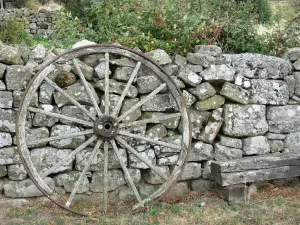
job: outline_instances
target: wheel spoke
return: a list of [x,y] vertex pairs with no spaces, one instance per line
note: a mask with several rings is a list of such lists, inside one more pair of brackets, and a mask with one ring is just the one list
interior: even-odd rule
[[131,85],[139,70],[141,65],[141,62],[138,62],[135,67],[126,85],[125,89],[124,89],[120,98],[115,108],[114,109],[112,116],[113,114],[113,116],[117,116],[118,115],[122,105],[124,99],[130,87],[130,85]]
[[181,115],[181,113],[175,113],[173,114],[162,116],[157,117],[149,119],[140,120],[132,122],[122,123],[119,125],[120,128],[136,126],[149,123],[160,123],[161,121],[178,117],[182,116]]
[[103,208],[102,212],[104,216],[107,212],[108,191],[108,151],[109,145],[108,147],[108,142],[105,142],[104,145],[104,160],[103,183]]
[[63,119],[74,122],[79,124],[88,126],[93,127],[94,127],[94,123],[92,122],[90,122],[86,121],[71,117],[59,114],[58,113],[48,112],[44,110],[38,109],[39,108],[28,107],[28,110],[31,112],[43,114],[49,116],[58,118]]
[[55,136],[38,140],[34,140],[27,143],[28,146],[31,146],[39,144],[46,143],[52,141],[64,139],[76,137],[86,135],[93,134],[94,132],[94,130],[92,129],[88,129],[90,130],[87,130],[80,132],[69,134],[62,135],[58,136]]
[[136,187],[133,181],[125,164],[122,159],[118,148],[115,142],[115,140],[111,140],[111,143],[113,147],[115,153],[118,159],[123,170],[125,176],[130,186],[136,197],[136,198],[142,207],[144,206],[140,195],[138,192]]
[[163,146],[179,150],[181,150],[181,146],[161,141],[160,141],[146,137],[139,135],[133,134],[126,131],[119,131],[119,134],[125,136],[141,140],[154,144]]
[[64,164],[78,153],[84,149],[94,141],[98,138],[94,135],[93,136],[83,143],[78,147],[70,154],[66,157],[53,166],[49,169],[44,172],[40,173],[42,174],[41,177],[43,178],[54,172],[56,170],[61,166]]
[[55,89],[59,92],[70,101],[81,110],[86,114],[92,119],[95,121],[96,119],[94,115],[93,115],[77,101],[73,98],[67,93],[62,89],[54,82],[48,78],[46,76],[45,81],[48,83]]
[[66,207],[69,207],[78,189],[81,184],[82,180],[84,177],[92,162],[98,151],[101,144],[102,144],[102,140],[98,140],[97,143],[94,148],[88,160],[88,161],[83,170],[75,185],[73,190],[72,191],[66,204]]
[[105,56],[105,114],[108,115],[109,113],[110,106],[109,93],[109,71],[110,73],[109,66],[109,53],[106,53]]
[[78,74],[80,78],[83,85],[84,85],[85,89],[93,104],[93,105],[95,108],[98,115],[99,116],[103,115],[102,114],[102,113],[93,94],[83,74],[81,69],[80,68],[80,67],[75,59],[73,59],[73,63]]
[[135,105],[130,108],[132,109],[130,109],[123,114],[119,117],[117,119],[118,122],[122,121],[126,116],[134,111],[139,107],[151,100],[154,96],[166,87],[166,84],[162,84],[152,92],[139,102]]
[[116,140],[129,151],[137,158],[140,160],[156,173],[158,175],[164,179],[166,180],[169,178],[158,169],[154,166],[153,166],[151,162],[147,161],[149,160],[147,159],[142,156],[135,150],[129,145],[127,144],[125,140],[118,136],[117,135]]

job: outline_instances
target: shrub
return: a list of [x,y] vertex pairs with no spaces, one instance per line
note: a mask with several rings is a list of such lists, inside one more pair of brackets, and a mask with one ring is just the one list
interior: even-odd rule
[[29,45],[32,44],[32,40],[30,36],[26,31],[24,28],[24,22],[23,20],[19,21],[17,21],[14,19],[9,19],[11,20],[7,20],[2,26],[2,28],[0,31],[0,41],[1,39],[4,43],[11,44],[15,44],[24,42],[25,43]]

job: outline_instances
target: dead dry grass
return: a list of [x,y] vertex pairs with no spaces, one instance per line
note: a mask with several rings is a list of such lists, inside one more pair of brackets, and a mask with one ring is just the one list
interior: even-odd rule
[[[259,188],[258,193],[251,200],[249,204],[241,205],[233,204],[229,205],[213,192],[200,196],[192,192],[180,202],[176,201],[169,203],[162,202],[149,208],[146,212],[134,214],[134,215],[127,213],[119,214],[111,212],[106,217],[98,216],[91,218],[86,218],[75,215],[63,210],[51,203],[40,203],[32,202],[32,204],[24,207],[18,208],[0,206],[0,224],[9,225],[81,225],[89,224],[126,225],[144,225],[148,224],[173,225],[191,225],[195,224],[204,225],[225,225],[252,224],[293,225],[300,224],[300,183],[281,186],[268,183]],[[206,203],[204,207],[200,206],[202,202]],[[87,201],[86,204],[91,205]]]

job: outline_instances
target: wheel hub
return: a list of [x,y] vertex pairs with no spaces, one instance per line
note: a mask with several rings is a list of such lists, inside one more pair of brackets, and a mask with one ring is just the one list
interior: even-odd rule
[[118,133],[119,127],[117,122],[115,118],[111,117],[112,116],[103,115],[97,120],[94,127],[94,131],[96,135],[100,138],[105,140],[109,140],[115,137]]

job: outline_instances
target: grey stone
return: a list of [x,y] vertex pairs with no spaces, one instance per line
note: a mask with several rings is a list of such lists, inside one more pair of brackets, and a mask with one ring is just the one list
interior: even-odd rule
[[[123,174],[121,170],[108,170],[108,176],[109,178],[107,184],[108,191],[111,191],[116,189],[126,184]],[[93,192],[103,192],[103,172],[94,172],[92,176],[92,180],[90,186],[90,190]],[[131,176],[134,182],[134,183],[138,183],[140,181],[141,177],[139,170],[128,169],[129,173]]]
[[165,65],[171,63],[172,63],[172,59],[170,57],[164,50],[160,49],[158,49],[145,53],[146,56],[149,57],[161,65]]
[[294,69],[298,71],[300,71],[300,58],[295,62],[293,63]]
[[137,74],[138,77],[143,76],[156,76],[156,73],[151,69],[144,65],[141,65],[141,66],[138,72],[138,76]]
[[[167,93],[165,94],[158,94],[153,98],[142,106],[142,111],[150,111],[165,112],[163,111],[171,112],[178,111],[178,107],[173,96],[171,94]],[[147,96],[141,96],[141,100],[142,100]]]
[[179,78],[186,84],[190,86],[191,86],[195,87],[201,83],[202,79],[202,77],[193,72],[186,67],[181,67],[178,74],[178,78]]
[[[78,147],[85,141],[85,136],[80,136],[76,137],[65,139],[57,140],[49,142],[50,146],[58,148],[69,148],[74,149]],[[50,137],[52,137],[64,135],[69,135],[80,132],[81,131],[79,127],[66,125],[56,125],[51,128],[51,133]]]
[[196,180],[193,180],[191,183],[191,189],[196,192],[200,194],[202,194],[213,189],[214,185],[215,184],[211,181],[209,180],[200,179]]
[[23,66],[14,65],[12,66],[8,66],[6,70],[7,70],[5,77],[6,85],[8,90],[21,90],[25,89],[25,88],[32,77],[33,73],[31,69],[27,67]]
[[182,81],[177,77],[175,76],[171,76],[172,79],[175,83],[178,88],[183,89],[186,87],[186,86],[183,81]]
[[[59,120],[58,118],[45,115],[44,114],[36,113],[33,118],[33,124],[34,126],[43,127],[43,126],[50,127],[54,126]],[[57,106],[44,104],[39,106],[39,109],[43,110],[47,112],[59,113],[59,108],[58,110]]]
[[208,67],[216,63],[216,58],[212,56],[206,54],[198,53],[188,53],[186,59],[187,57],[187,61],[193,64],[200,65],[204,67]]
[[285,76],[284,79],[284,83],[285,81],[288,86],[289,90],[289,94],[290,98],[294,96],[295,92],[295,77],[292,75],[288,76]]
[[[81,174],[81,172],[73,171],[71,171],[66,173],[60,174],[54,177],[54,180],[57,186],[63,186],[67,193],[68,192],[72,192],[72,190],[73,190],[77,180],[78,180]],[[76,193],[80,194],[85,193],[89,191],[89,181],[86,175],[84,175],[78,188]]]
[[41,67],[39,65],[39,64],[32,59],[29,59],[25,66],[31,69],[32,70],[37,71],[37,68]]
[[217,142],[214,146],[215,152],[215,159],[218,161],[224,161],[232,159],[238,159],[243,157],[243,152],[242,150],[237,148],[233,148],[221,145],[218,143]]
[[205,111],[213,109],[217,109],[221,107],[225,102],[225,100],[222,96],[218,95],[214,95],[214,96],[205,100],[196,102],[194,106],[196,110],[203,111]]
[[[130,168],[143,169],[147,169],[150,168],[139,159],[134,156],[133,154],[129,154],[129,162]],[[143,152],[140,152],[139,154],[150,162],[153,164],[151,165],[156,165],[156,160],[155,153],[153,149],[149,149]]]
[[[4,196],[6,197],[19,198],[33,197],[42,196],[44,195],[35,185],[30,179],[25,179],[27,180],[19,181],[11,181],[4,185]],[[44,179],[44,181],[50,189],[51,190],[55,189],[54,188],[54,180],[48,177]]]
[[6,86],[3,82],[3,81],[0,80],[0,89],[1,91],[6,90]]
[[291,48],[287,49],[287,50],[286,54],[289,60],[293,62],[298,60],[299,58],[300,60],[300,48]]
[[[0,178],[7,176],[8,173],[7,168],[5,165],[0,165]],[[2,193],[2,190],[1,191]]]
[[[92,148],[86,148],[78,153],[76,156],[75,169],[81,171],[83,170],[86,165],[93,150]],[[102,149],[98,151],[93,160],[88,170],[89,171],[103,171],[104,167],[104,154]],[[108,156],[109,161],[108,165],[108,169],[116,169],[121,168],[121,166],[117,157],[114,151],[109,151]],[[125,149],[119,148],[119,153],[125,165],[127,165],[128,164],[127,153]]]
[[233,82],[234,80],[234,76],[236,72],[234,68],[230,66],[226,65],[211,65],[210,67],[206,69],[201,72],[201,76],[202,76],[204,80],[211,82],[224,82],[228,81],[229,82]]
[[[162,124],[167,128],[170,129],[176,129],[178,126],[180,121],[180,117],[175,117],[177,118],[174,118],[158,121]],[[168,115],[168,113],[149,112],[143,112],[141,118],[142,119],[152,119],[157,118],[159,117]]]
[[[120,95],[113,94],[109,94],[110,106],[110,113],[112,113],[117,105],[120,99]],[[105,110],[105,95],[101,95],[100,100],[100,109],[103,113]],[[127,100],[125,97],[124,102]],[[140,109],[140,108],[141,107],[137,108]],[[134,99],[133,101],[135,101]]]
[[246,53],[241,54],[225,55],[231,62],[233,67],[238,69],[241,75],[249,78],[270,79],[274,79],[283,78],[288,75],[289,75],[292,70],[292,66],[290,62],[281,58],[276,57],[272,56],[267,56],[258,54]]
[[52,104],[52,101],[54,93],[54,88],[49,84],[45,82],[40,85],[39,98],[39,102],[43,104]]
[[55,81],[56,77],[60,74],[66,74],[71,73],[72,67],[68,62],[68,64],[64,63],[62,64],[55,64],[54,70],[48,75],[48,78],[52,80],[53,81]]
[[5,73],[7,66],[7,65],[0,63],[0,79],[2,79]]
[[284,142],[284,146],[285,150],[283,151],[292,152],[299,152],[300,142],[300,132],[294,132],[296,133],[291,133],[287,135],[285,140]]
[[202,176],[205,179],[213,180],[213,178],[211,172],[211,160],[207,160],[209,161],[204,161],[202,164],[203,169]]
[[0,131],[7,132],[15,132],[16,115],[16,111],[15,110],[7,109],[0,109]]
[[43,45],[39,44],[36,45],[36,46],[31,52],[29,57],[35,61],[39,63],[41,63],[46,56],[46,49]]
[[263,80],[259,79],[255,80],[255,78],[252,82],[251,94],[250,103],[255,104],[261,104],[280,105],[284,105],[288,103],[289,97],[289,88],[287,84],[283,81],[271,80]]
[[[28,144],[29,142],[49,137],[49,130],[45,127],[41,127],[39,128],[34,128],[28,129],[27,127],[26,131],[25,136],[26,134],[26,140],[28,147],[32,148],[35,147],[42,147],[48,144],[46,143],[42,143],[34,145],[30,145]],[[14,142],[15,144],[15,139]]]
[[164,70],[168,75],[173,76],[177,75],[179,68],[179,66],[177,65],[172,64],[168,64],[164,66],[163,67]]
[[169,199],[174,199],[183,200],[185,195],[186,196],[187,196],[189,192],[188,182],[179,182],[175,184],[174,184],[170,190],[164,197],[164,198]]
[[279,152],[283,150],[284,148],[284,142],[281,140],[269,140],[268,143],[269,141],[270,148],[270,152],[273,153]]
[[[162,84],[162,82],[157,76],[153,76],[151,75],[149,76],[142,76],[137,78],[137,87],[138,93],[142,94],[149,93],[153,91],[157,88]],[[166,87],[164,90],[166,91]]]
[[294,72],[293,74],[295,81],[295,95],[299,97],[300,97],[300,72]]
[[14,165],[9,165],[8,168],[8,176],[10,180],[24,180],[27,176],[27,172],[22,164],[16,164]]
[[69,72],[62,72],[58,74],[57,75],[55,78],[55,82],[58,86],[62,88],[67,87],[74,84],[74,82],[75,84],[77,79],[76,77],[73,73]]
[[266,137],[262,136],[255,136],[257,137],[253,137],[245,138],[243,141],[243,154],[246,155],[253,155],[258,154],[258,155],[270,153],[270,146],[268,142]]
[[89,45],[93,45],[97,43],[90,41],[89,41],[85,39],[84,39],[80,41],[75,43],[72,47],[72,49],[82,47]]
[[157,161],[157,165],[162,166],[176,165],[179,156],[178,155],[175,155],[166,157],[162,158],[159,158]]
[[158,189],[158,185],[153,185],[145,183],[143,183],[139,185],[138,188],[139,193],[143,196],[149,196],[153,193]]
[[195,73],[199,73],[203,71],[203,67],[201,65],[197,65],[189,64],[187,65],[186,66],[186,67]]
[[188,160],[189,162],[194,161],[210,160],[214,159],[214,152],[213,147],[211,144],[207,144],[203,142],[199,141],[197,142],[192,143],[192,146]]
[[121,57],[120,59],[114,59],[110,60],[110,62],[113,66],[114,65],[125,67],[129,67],[133,68],[135,67],[137,63],[134,61],[130,59],[125,57]]
[[[74,118],[79,119],[86,121],[92,122],[92,119],[88,116],[82,111],[77,107],[75,106],[63,106],[61,110],[61,114],[67,116]],[[96,117],[96,111],[94,107],[86,106],[84,106],[92,115]],[[68,120],[62,119],[60,119],[60,122],[64,124],[71,125],[76,125],[76,123]]]
[[1,148],[0,151],[0,165],[5,165],[16,164],[21,163],[21,160],[16,147],[7,147],[5,148]]
[[300,107],[296,105],[289,105],[285,106],[272,106],[268,107],[267,114],[267,118],[269,125],[269,131],[275,133],[288,133],[300,131]]
[[186,103],[187,107],[189,107],[193,105],[197,100],[197,98],[189,92],[185,90],[182,91],[183,97],[184,95],[186,99]]
[[[106,63],[104,60],[100,62],[94,69],[96,74],[100,79],[104,79],[105,78],[106,70]],[[116,79],[119,80],[118,78],[120,75],[120,79],[123,81],[125,81],[123,77],[125,76],[123,69],[122,67],[122,69],[118,67],[115,72],[114,77],[116,73],[117,75]],[[111,71],[109,68],[109,76],[111,75]],[[121,72],[118,72],[119,71]],[[91,77],[92,79],[92,76]],[[114,78],[115,80],[115,77]]]
[[[136,134],[141,136],[145,136],[146,130],[146,124],[141,124],[143,125],[140,125],[128,128],[128,130],[127,131],[133,134]],[[134,146],[144,145],[145,143],[145,141],[139,140],[135,138],[125,137],[122,138],[129,144],[129,145]]]
[[[184,181],[197,179],[201,177],[202,176],[202,172],[201,163],[192,162],[188,162],[185,167],[179,179],[179,181]],[[175,168],[172,168],[172,172],[173,170]],[[173,165],[172,167],[174,167]]]
[[222,53],[222,49],[219,47],[215,45],[196,45],[195,48],[195,52],[198,53],[206,54],[217,57],[218,55],[219,57]]
[[22,55],[19,50],[18,48],[10,46],[5,45],[0,42],[0,63],[3,63],[9,65],[23,65],[24,63],[23,58],[22,60]]
[[225,146],[233,148],[237,148],[242,149],[243,145],[242,144],[242,140],[240,139],[229,137],[223,136],[225,135],[220,135],[219,138],[220,136],[219,144]]
[[176,54],[174,58],[174,61],[176,65],[180,66],[184,66],[188,63],[187,62],[186,58],[180,55]]
[[11,134],[7,133],[0,132],[0,148],[7,146],[8,146],[12,145],[12,139]]
[[167,130],[165,126],[161,124],[157,124],[147,129],[146,134],[146,136],[150,137],[152,139],[158,140],[167,136]]
[[[87,81],[88,80],[92,80],[94,72],[94,69],[91,67],[87,65],[81,61],[77,59],[74,60],[77,62],[77,63],[83,74]],[[79,75],[76,69],[75,68],[75,64],[72,68],[72,72],[78,76],[79,76]]]
[[[192,108],[190,108],[190,118],[192,126],[192,137],[194,138],[198,138],[198,136],[202,130],[202,129],[207,122],[210,115],[210,113],[205,111],[199,111]],[[182,122],[181,122],[178,129],[179,129],[180,132],[183,132]]]
[[[168,137],[162,138],[163,143],[164,142],[173,144],[178,146],[182,146],[182,135],[176,134],[173,135]],[[171,148],[164,146],[160,146],[160,154],[165,153],[173,153],[180,152],[180,150],[178,149]]]
[[249,105],[245,106],[232,104],[225,104],[224,107],[224,111],[223,115],[224,121],[222,129],[224,134],[229,136],[236,137],[255,136],[259,135],[263,135],[267,132],[269,128],[266,119],[266,107],[262,105]]
[[[229,99],[229,100],[243,104],[248,104],[249,102],[250,93],[242,88],[236,85],[227,82],[222,86],[222,90],[220,92],[221,95],[225,96],[225,98]],[[254,101],[253,103],[255,103]]]
[[210,83],[206,82],[201,84],[195,88],[191,88],[187,90],[194,95],[201,101],[205,100],[215,95],[216,94],[216,90],[215,89]]
[[197,139],[208,143],[213,143],[222,125],[223,121],[222,115],[223,111],[222,107],[218,109],[213,111],[208,120],[208,122],[203,131],[204,132],[201,132]]
[[284,140],[286,137],[286,135],[282,134],[271,133],[267,133],[267,135],[266,135],[269,140]]
[[[150,169],[146,169],[148,170],[143,170],[142,175],[142,176],[147,183],[152,184],[161,184],[165,182],[165,180]],[[156,166],[156,168],[162,172],[165,176],[169,177],[170,175],[170,171],[168,166]]]
[[[23,97],[24,93],[24,92],[16,90],[14,91],[13,92],[13,106],[14,108],[18,108],[21,101]],[[38,107],[38,94],[39,93],[35,92],[32,97],[30,104],[31,107]]]
[[[76,83],[64,89],[67,94],[69,94],[72,98],[76,100],[80,103],[88,105],[92,105],[92,102],[86,91],[84,87],[81,83]],[[70,104],[71,102],[59,92],[55,92],[54,94],[54,98],[56,103],[58,107],[62,107],[62,106]],[[100,101],[93,87],[90,84],[90,88],[97,103],[99,104]]]
[[[134,69],[131,67],[117,67],[117,68],[114,73],[113,75],[113,79],[117,80],[118,81],[126,81],[124,82],[128,81]],[[104,69],[103,67],[103,66],[101,67],[103,72],[99,73],[103,76],[104,79],[105,71],[105,65],[104,65]],[[137,79],[134,79],[133,83],[135,83],[135,80]],[[95,70],[97,73],[96,67]],[[100,78],[99,74],[98,75]],[[100,63],[99,65],[101,65]]]
[[252,86],[251,81],[251,80],[239,74],[238,73],[235,77],[235,80],[234,84],[242,87],[243,88],[247,89],[251,87]]
[[[46,147],[42,148],[36,148],[30,151],[31,157],[32,163],[33,163],[37,171],[40,173],[44,172],[49,169],[56,164],[62,159],[66,157],[70,154],[71,154],[72,150],[68,149],[58,149],[50,147]],[[73,157],[64,164],[56,169],[50,174],[62,172],[69,171],[72,169],[72,165],[74,158],[75,157]]]
[[[126,83],[115,81],[117,80],[110,79],[109,86],[109,92],[112,93],[120,94],[121,95],[126,86]],[[138,92],[137,88],[135,86],[131,85],[130,86],[128,92],[127,91],[126,96],[133,98],[134,98],[137,96]],[[105,85],[105,81],[103,80],[101,80],[96,83],[95,88],[99,89],[102,91],[104,91]]]
[[[122,107],[120,113],[121,115],[129,110],[141,100],[138,98],[134,98],[132,99],[125,99],[123,102]],[[125,122],[130,122],[135,121],[140,117],[142,113],[141,112],[141,107],[138,107],[138,108],[126,116],[122,121]]]

